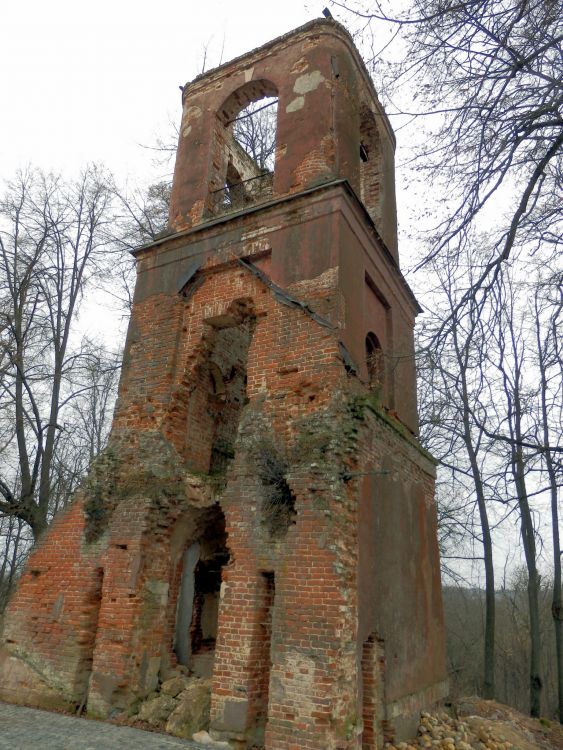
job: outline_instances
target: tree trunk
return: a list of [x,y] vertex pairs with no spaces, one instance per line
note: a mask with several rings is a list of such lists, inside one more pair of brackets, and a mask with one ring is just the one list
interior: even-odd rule
[[[545,463],[549,483],[552,524],[553,566],[552,616],[553,620],[556,649],[556,676],[558,695],[558,712],[559,722],[563,724],[563,629],[561,551],[559,530],[558,491],[557,473],[554,464],[550,444],[549,417],[547,399],[548,392],[546,351],[548,343],[541,340],[539,311],[536,297],[536,339],[538,350],[538,362],[540,374],[541,413]],[[554,331],[561,306],[553,319]]]
[[537,569],[536,556],[535,532],[529,506],[526,486],[522,453],[519,448],[513,448],[513,471],[518,497],[520,512],[521,532],[528,573],[527,593],[528,597],[530,637],[530,715],[539,718],[541,710],[541,694],[542,690],[541,667],[541,635],[539,609],[539,593],[540,577]]

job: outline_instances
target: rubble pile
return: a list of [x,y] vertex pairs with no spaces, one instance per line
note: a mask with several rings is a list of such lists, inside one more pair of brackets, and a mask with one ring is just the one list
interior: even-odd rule
[[191,739],[194,734],[207,729],[209,725],[209,717],[211,686],[211,680],[177,674],[161,684],[160,689],[152,694],[140,704],[137,714],[130,718],[133,723],[147,724],[154,729],[167,732],[178,737]]
[[444,712],[433,714],[425,712],[421,714],[421,719],[416,739],[406,742],[401,742],[396,744],[386,743],[385,750],[418,750],[422,748],[426,750],[511,750],[513,746],[501,729],[490,724],[472,721],[473,717],[455,718]]

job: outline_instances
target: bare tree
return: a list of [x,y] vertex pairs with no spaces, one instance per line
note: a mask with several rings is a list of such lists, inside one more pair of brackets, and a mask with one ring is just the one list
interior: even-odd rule
[[[346,20],[357,29],[358,40],[373,51],[371,64],[391,117],[402,123],[402,141],[412,126],[413,172],[424,183],[426,208],[430,199],[427,188],[431,183],[437,217],[427,253],[418,262],[419,269],[438,256],[456,256],[475,241],[474,229],[488,226],[490,233],[489,253],[456,305],[462,309],[481,290],[485,293],[494,284],[514,249],[526,245],[552,258],[560,251],[562,215],[561,203],[563,136],[563,87],[562,64],[563,19],[556,0],[473,0],[464,4],[454,0],[409,0],[397,12],[397,5],[387,0],[364,3],[359,0],[335,0],[332,4],[346,12]],[[498,202],[509,207],[503,217]]]
[[108,176],[97,167],[88,167],[76,181],[66,182],[58,177],[31,171],[19,174],[0,199],[0,313],[1,317],[0,360],[0,411],[13,419],[13,435],[4,447],[0,483],[0,513],[8,517],[15,517],[29,525],[36,539],[48,524],[60,434],[64,429],[64,412],[76,395],[75,385],[78,372],[84,363],[85,352],[75,349],[71,339],[77,311],[86,285],[98,278],[107,270],[112,249],[108,241],[107,227],[112,220],[112,184]]
[[233,134],[236,140],[255,163],[261,172],[274,170],[276,136],[277,106],[277,98],[267,98],[251,104],[240,112],[233,124]]
[[[495,403],[498,421],[496,450],[501,453],[506,452],[507,467],[506,494],[509,499],[513,495],[518,507],[521,540],[526,563],[529,624],[529,664],[530,712],[532,716],[540,717],[542,688],[541,663],[541,636],[539,598],[540,590],[540,576],[538,568],[537,531],[530,499],[529,479],[530,471],[537,459],[537,451],[532,448],[531,432],[533,423],[530,418],[537,392],[526,379],[525,373],[530,363],[526,342],[527,336],[523,311],[517,307],[517,291],[511,278],[506,276],[495,292],[495,312],[489,330],[496,343],[495,352],[496,361],[491,358],[491,365],[495,366],[499,375],[497,387],[498,399]],[[506,441],[500,438],[505,431]]]
[[[474,417],[475,413],[484,409],[490,395],[483,363],[488,341],[481,310],[474,304],[466,309],[463,316],[457,316],[457,322],[436,345],[435,329],[454,311],[459,292],[455,266],[432,264],[442,302],[417,339],[421,347],[419,379],[428,395],[421,402],[421,433],[423,441],[441,462],[440,481],[447,475],[457,488],[456,497],[462,492],[468,497],[451,520],[456,529],[453,559],[469,557],[462,553],[464,539],[477,543],[483,552],[476,557],[482,559],[485,573],[485,617],[482,659],[484,676],[478,690],[488,699],[495,696],[495,579],[489,505],[497,499],[488,479],[495,469],[489,455],[490,441]],[[453,553],[444,549],[442,559],[447,561]],[[479,516],[476,523],[472,512],[475,507]]]
[[26,552],[29,547],[29,539],[26,533],[26,524],[20,519],[14,516],[0,516],[0,616],[4,609],[16,578],[17,573],[24,561]]
[[559,332],[561,320],[563,316],[563,287],[556,276],[547,278],[537,285],[534,297],[535,329],[537,349],[537,362],[540,381],[539,407],[540,411],[538,422],[540,434],[538,438],[546,449],[542,452],[543,466],[548,482],[551,512],[553,560],[552,614],[556,647],[557,690],[558,696],[558,716],[563,719],[563,614],[562,591],[561,550],[559,530],[559,513],[558,502],[559,488],[562,482],[563,468],[552,451],[552,443],[560,439],[560,432],[551,428],[555,425],[562,425],[563,409],[563,380],[561,376],[563,365],[563,343]]

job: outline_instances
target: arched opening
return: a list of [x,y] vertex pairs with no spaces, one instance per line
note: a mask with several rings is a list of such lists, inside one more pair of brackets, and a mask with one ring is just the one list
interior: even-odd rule
[[182,571],[177,602],[174,641],[174,649],[178,663],[185,666],[198,676],[206,677],[212,674],[217,634],[220,591],[223,567],[229,562],[229,554],[226,544],[225,518],[218,503],[207,512],[204,529],[199,538],[186,547],[182,559]]
[[275,163],[275,153],[278,98],[274,97],[265,97],[246,106],[232,122],[234,139],[249,157],[261,173],[273,174]]
[[266,79],[247,83],[228,97],[218,113],[214,144],[210,190],[209,211],[214,215],[242,208],[266,200],[272,196],[275,161],[277,117],[277,88]]
[[382,159],[380,139],[374,114],[367,106],[363,106],[360,113],[360,145],[359,149],[360,169],[360,198],[375,224],[380,226],[382,199],[381,193],[382,183]]
[[379,340],[375,334],[371,332],[366,336],[365,345],[365,352],[368,378],[368,382],[371,390],[375,391],[381,394],[383,393],[385,384],[385,378],[383,352]]

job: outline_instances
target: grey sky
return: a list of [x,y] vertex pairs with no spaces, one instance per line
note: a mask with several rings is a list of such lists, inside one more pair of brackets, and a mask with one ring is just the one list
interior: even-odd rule
[[122,179],[127,175],[137,179],[150,166],[150,154],[137,145],[151,143],[180,113],[180,86],[201,71],[204,45],[208,45],[208,68],[218,64],[224,38],[224,61],[253,48],[321,14],[323,3],[305,5],[304,0],[286,0],[282,3],[212,0],[204,2],[105,0],[90,4],[67,0],[26,0],[4,4],[0,13],[0,100],[3,106],[0,121],[0,177],[9,177],[17,167],[30,163],[43,168],[71,173],[88,161],[102,162]]

